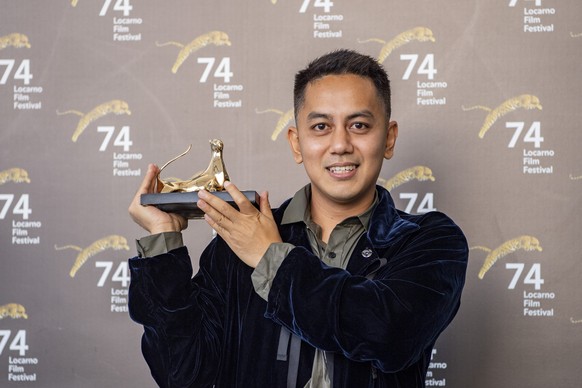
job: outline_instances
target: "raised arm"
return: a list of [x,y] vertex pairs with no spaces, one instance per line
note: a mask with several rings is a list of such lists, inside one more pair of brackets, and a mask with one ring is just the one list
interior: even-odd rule
[[314,346],[327,351],[338,352],[355,361],[370,361],[383,372],[395,372],[405,368],[418,360],[423,352],[434,344],[438,336],[451,321],[459,307],[462,288],[464,284],[468,252],[465,238],[458,227],[439,212],[423,217],[419,230],[403,237],[381,254],[378,263],[384,263],[373,279],[366,278],[367,272],[354,274],[344,270],[327,266],[305,248],[295,247],[282,263],[273,282],[268,298],[267,316],[276,322],[282,324]]

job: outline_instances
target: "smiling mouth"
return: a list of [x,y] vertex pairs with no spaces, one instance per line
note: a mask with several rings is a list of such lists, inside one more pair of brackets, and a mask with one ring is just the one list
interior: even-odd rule
[[355,170],[358,167],[355,165],[347,165],[345,166],[334,166],[328,167],[328,170],[332,173],[337,174],[341,174],[350,172]]

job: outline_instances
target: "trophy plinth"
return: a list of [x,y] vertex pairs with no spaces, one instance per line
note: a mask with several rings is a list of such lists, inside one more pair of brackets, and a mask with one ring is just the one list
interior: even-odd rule
[[[218,139],[210,140],[211,158],[209,165],[205,170],[187,180],[172,179],[164,180],[159,177],[161,173],[170,163],[190,152],[191,146],[184,152],[166,163],[159,171],[156,177],[156,193],[142,194],[141,199],[141,205],[152,205],[165,212],[179,214],[188,219],[195,219],[204,217],[204,212],[197,207],[198,191],[204,189],[228,203],[238,210],[238,207],[230,195],[224,188],[224,183],[230,179],[225,167],[222,154],[224,144]],[[255,191],[241,191],[255,207],[259,208],[259,194]]]
[[[142,194],[141,198],[141,205],[152,205],[165,212],[178,214],[188,219],[198,219],[203,218],[204,212],[197,207],[198,196],[198,192],[175,192],[171,193]],[[224,191],[216,191],[210,193],[225,201],[238,210],[238,207],[228,192]],[[259,208],[259,194],[255,191],[241,191],[255,207]]]

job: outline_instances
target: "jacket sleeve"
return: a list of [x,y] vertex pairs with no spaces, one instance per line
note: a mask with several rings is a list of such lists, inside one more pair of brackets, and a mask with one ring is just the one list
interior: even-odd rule
[[[131,318],[145,327],[142,339],[142,351],[154,378],[160,387],[212,386],[219,364],[223,329],[224,307],[224,269],[224,261],[215,257],[216,239],[206,249],[200,258],[200,270],[192,279],[192,266],[186,247],[177,248],[167,253],[145,259],[139,258],[130,259],[131,281],[129,289],[129,310]],[[223,273],[221,278],[215,273]]]
[[349,359],[362,362],[371,361],[375,367],[386,373],[392,373],[402,370],[418,361],[424,351],[433,345],[439,335],[451,321],[459,308],[461,293],[464,284],[468,253],[467,242],[460,229],[442,213],[433,213],[423,219],[418,230],[400,238],[387,251],[387,264],[381,268],[372,281],[364,276],[354,275],[345,270],[327,266],[305,248],[299,247],[293,249],[283,262],[273,282],[269,295],[266,316],[288,328],[310,344],[323,350],[342,353]]

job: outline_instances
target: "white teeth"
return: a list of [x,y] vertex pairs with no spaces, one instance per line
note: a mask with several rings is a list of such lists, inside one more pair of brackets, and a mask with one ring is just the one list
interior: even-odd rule
[[355,169],[356,167],[353,165],[349,165],[351,166],[338,166],[330,167],[329,170],[333,173],[343,173],[351,171]]

